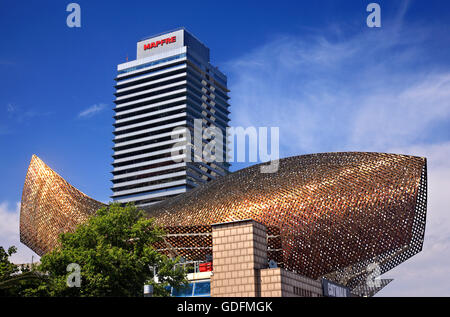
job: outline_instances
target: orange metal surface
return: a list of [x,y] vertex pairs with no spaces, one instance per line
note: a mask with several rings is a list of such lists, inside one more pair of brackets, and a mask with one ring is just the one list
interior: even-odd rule
[[[156,222],[166,229],[165,241],[157,245],[161,252],[178,255],[195,260],[202,259],[211,254],[211,224],[252,218],[268,227],[269,259],[274,259],[284,268],[312,278],[324,277],[353,288],[361,284],[368,275],[366,268],[369,263],[378,263],[382,274],[422,250],[425,227],[427,179],[425,158],[401,155],[376,153],[347,152],[314,154],[280,159],[279,172],[271,174],[261,174],[259,165],[240,170],[178,196],[145,208],[148,215],[156,218]],[[88,197],[74,188],[33,155],[24,186],[21,211],[21,240],[40,255],[54,248],[58,233],[72,230],[103,205]]]

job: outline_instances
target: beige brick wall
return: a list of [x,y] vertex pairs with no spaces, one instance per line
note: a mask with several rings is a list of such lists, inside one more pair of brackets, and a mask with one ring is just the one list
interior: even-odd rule
[[213,274],[211,278],[211,296],[216,297],[311,297],[323,296],[321,282],[310,279],[285,270],[281,268],[268,269],[267,250],[267,236],[266,227],[252,220],[240,221],[213,225],[212,229],[213,247]]
[[259,269],[267,267],[267,238],[266,229],[263,225],[251,220],[214,225],[212,232],[213,244],[213,275],[211,278],[211,296],[253,297],[260,296],[259,283]]
[[320,281],[313,280],[285,270],[281,268],[275,268],[273,269],[266,269],[260,270],[261,282],[261,296],[264,297],[315,297],[322,296],[322,286]]
[[274,269],[264,269],[260,270],[260,277],[261,297],[282,297],[281,272],[281,268],[276,268]]

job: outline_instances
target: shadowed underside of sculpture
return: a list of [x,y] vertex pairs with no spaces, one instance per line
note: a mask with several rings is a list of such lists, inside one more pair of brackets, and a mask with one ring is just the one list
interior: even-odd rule
[[[146,208],[147,215],[156,218],[157,223],[167,229],[167,237],[159,247],[162,252],[175,253],[189,259],[198,259],[212,253],[211,247],[210,224],[247,219],[253,219],[268,227],[269,257],[277,261],[284,268],[312,278],[325,277],[353,288],[360,287],[370,272],[366,270],[367,264],[376,263],[384,273],[421,250],[425,231],[426,201],[426,158],[391,154],[350,152],[345,153],[325,153],[292,157],[280,160],[279,171],[272,174],[262,174],[258,165],[244,169],[218,179],[181,195]],[[58,233],[72,230],[103,205],[76,190],[37,158],[33,156],[24,187],[21,212],[21,240],[40,255],[54,248]]]

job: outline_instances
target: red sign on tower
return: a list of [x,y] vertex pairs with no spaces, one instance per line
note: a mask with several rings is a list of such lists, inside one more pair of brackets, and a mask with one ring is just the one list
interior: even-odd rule
[[165,45],[163,44],[168,44],[176,42],[176,36],[175,36],[168,38],[159,40],[148,44],[144,44],[144,51],[150,49],[155,48],[161,46]]

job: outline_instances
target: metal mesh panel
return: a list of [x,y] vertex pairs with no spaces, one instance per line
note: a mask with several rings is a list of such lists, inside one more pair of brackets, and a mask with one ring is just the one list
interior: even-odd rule
[[[211,253],[211,224],[246,219],[252,219],[265,225],[268,230],[268,259],[274,259],[282,267],[314,279],[325,276],[329,279],[354,289],[361,288],[369,273],[366,269],[368,264],[376,262],[384,273],[422,250],[425,228],[427,183],[426,158],[390,154],[349,152],[345,153],[326,153],[292,157],[280,160],[279,172],[271,174],[261,174],[259,164],[223,177],[178,196],[146,208],[148,216],[156,218],[156,223],[164,228],[167,234],[163,242],[155,245],[160,251],[168,254],[179,255],[192,260],[201,260]],[[24,186],[21,213],[21,240],[40,255],[54,248],[59,233],[72,230],[103,205],[75,189],[37,158],[33,157]]]
[[81,223],[85,222],[91,214],[103,206],[103,204],[89,197],[71,185],[55,172],[51,169],[41,160],[37,156],[33,155],[28,169],[23,190],[22,196],[20,218],[20,241],[29,247],[39,255],[42,255],[51,250],[57,245],[58,236],[62,233],[72,231]]
[[423,244],[426,208],[426,162],[424,158],[392,154],[351,152],[347,153],[325,153],[293,157],[280,160],[279,172],[272,174],[261,174],[259,166],[253,166],[239,171],[193,190],[185,194],[146,208],[148,215],[156,217],[158,224],[167,227],[207,225],[236,220],[253,219],[269,227],[278,228],[281,246],[274,247],[269,244],[269,258],[273,258],[284,268],[315,279],[323,276],[353,288],[367,278],[366,265],[375,262],[379,264],[383,273],[420,251]]

